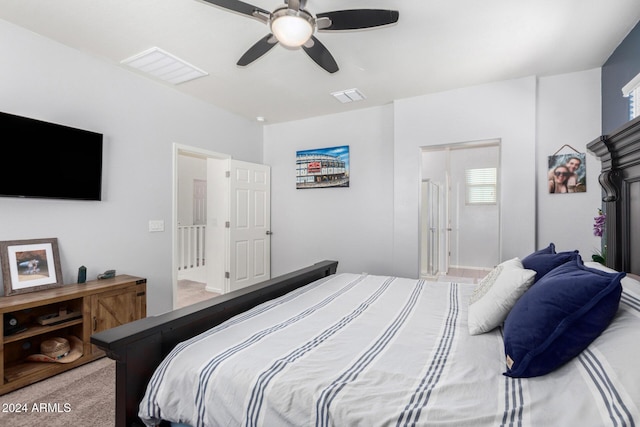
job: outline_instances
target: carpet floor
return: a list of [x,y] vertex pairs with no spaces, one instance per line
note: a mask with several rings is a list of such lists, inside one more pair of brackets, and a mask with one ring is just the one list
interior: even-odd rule
[[218,293],[206,291],[206,285],[207,284],[188,280],[178,280],[177,297],[177,308],[181,308],[201,301],[221,295]]
[[0,396],[0,426],[23,427],[43,426],[52,427],[85,426],[110,427],[114,425],[115,417],[115,361],[103,358],[7,394]]
[[[4,395],[0,397],[0,426],[17,427],[32,427],[36,426],[59,427],[91,426],[96,427],[113,427],[115,420],[115,361],[106,357]],[[205,291],[205,285],[197,282],[181,281],[179,288],[179,306],[181,307],[220,295]]]

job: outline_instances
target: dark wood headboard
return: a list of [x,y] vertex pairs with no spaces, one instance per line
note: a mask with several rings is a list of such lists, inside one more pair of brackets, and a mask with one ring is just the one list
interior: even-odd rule
[[603,189],[603,208],[606,214],[605,231],[603,238],[606,245],[606,265],[617,270],[640,275],[640,116],[609,134],[600,137],[587,145],[587,149],[601,160],[602,166],[599,181]]

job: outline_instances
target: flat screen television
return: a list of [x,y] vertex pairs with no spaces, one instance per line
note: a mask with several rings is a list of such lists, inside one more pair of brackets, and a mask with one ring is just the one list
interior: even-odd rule
[[103,134],[0,112],[0,133],[2,140],[0,147],[0,197],[13,197],[88,200],[101,200],[103,141]]

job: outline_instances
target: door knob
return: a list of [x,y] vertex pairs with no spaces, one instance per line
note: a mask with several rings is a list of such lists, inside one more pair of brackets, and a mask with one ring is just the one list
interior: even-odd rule
[[266,235],[272,235],[273,233],[271,231],[267,230],[266,233]]

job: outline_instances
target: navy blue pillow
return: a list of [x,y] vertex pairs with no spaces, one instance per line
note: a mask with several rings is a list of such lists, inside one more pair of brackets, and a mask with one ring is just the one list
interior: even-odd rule
[[549,272],[555,268],[579,256],[577,250],[573,251],[556,253],[554,243],[550,243],[548,247],[535,252],[522,259],[522,263],[525,269],[528,269],[536,271],[536,275],[534,279],[534,284]]
[[531,287],[516,303],[505,320],[504,329],[504,342],[508,368],[504,375],[512,377],[531,377],[545,375],[569,361],[580,353],[607,328],[618,309],[622,288],[620,281],[626,273],[610,273],[585,267],[579,257],[556,268],[544,276],[536,285]]

